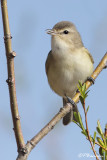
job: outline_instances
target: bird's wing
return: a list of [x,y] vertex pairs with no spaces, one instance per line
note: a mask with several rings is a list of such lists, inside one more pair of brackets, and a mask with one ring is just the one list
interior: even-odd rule
[[48,74],[49,65],[51,61],[50,60],[52,57],[52,53],[51,55],[52,51],[51,50],[48,54],[47,59],[45,65],[46,74]]
[[94,63],[94,61],[92,56],[86,48],[84,48],[85,52],[87,52],[87,54],[88,54],[90,58],[92,63]]

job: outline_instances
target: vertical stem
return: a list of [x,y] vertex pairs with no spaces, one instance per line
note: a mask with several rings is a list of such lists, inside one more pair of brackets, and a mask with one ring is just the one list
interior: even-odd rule
[[7,7],[7,0],[1,0],[2,19],[3,21],[4,37],[5,48],[6,52],[7,62],[8,78],[7,81],[9,89],[10,99],[11,110],[13,122],[14,130],[17,144],[18,150],[23,149],[25,145],[21,129],[20,118],[18,110],[18,108],[16,96],[15,80],[14,65],[14,57],[16,56],[15,52],[12,51],[11,42],[12,37],[11,36],[10,32],[9,23]]
[[87,113],[85,107],[85,101],[84,99],[83,107],[85,115],[85,120],[87,133],[89,142],[90,142],[93,152],[96,157],[97,160],[99,160],[98,156],[97,155],[91,140],[88,127],[87,118]]

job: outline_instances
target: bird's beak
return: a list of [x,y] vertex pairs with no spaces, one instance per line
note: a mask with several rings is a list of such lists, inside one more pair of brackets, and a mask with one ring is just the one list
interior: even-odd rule
[[47,29],[46,32],[48,34],[53,35],[57,35],[59,33],[54,30],[52,29]]

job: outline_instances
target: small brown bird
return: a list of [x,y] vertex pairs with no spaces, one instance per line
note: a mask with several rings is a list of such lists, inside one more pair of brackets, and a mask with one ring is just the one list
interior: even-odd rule
[[[77,88],[77,85],[79,80],[83,83],[88,78],[86,77],[90,77],[93,71],[93,64],[94,62],[92,57],[88,50],[85,48],[82,42],[80,35],[77,30],[75,26],[72,22],[66,21],[62,21],[58,23],[51,29],[47,30],[47,33],[51,35],[51,50],[48,55],[46,62],[46,72],[49,84],[53,91],[57,93],[59,95],[63,97],[65,104],[67,101],[67,97],[68,97],[72,98],[76,92]],[[69,112],[63,119],[63,124],[66,125],[74,119],[73,111],[79,112],[78,111],[77,107],[73,107],[75,108]]]

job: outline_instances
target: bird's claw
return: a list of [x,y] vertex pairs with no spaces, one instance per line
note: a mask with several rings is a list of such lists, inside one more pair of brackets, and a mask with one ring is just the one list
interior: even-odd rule
[[95,82],[95,80],[91,77],[89,77],[86,79],[94,84]]
[[72,107],[77,107],[76,103],[69,97],[67,95],[66,97],[69,103],[70,103],[74,106]]

